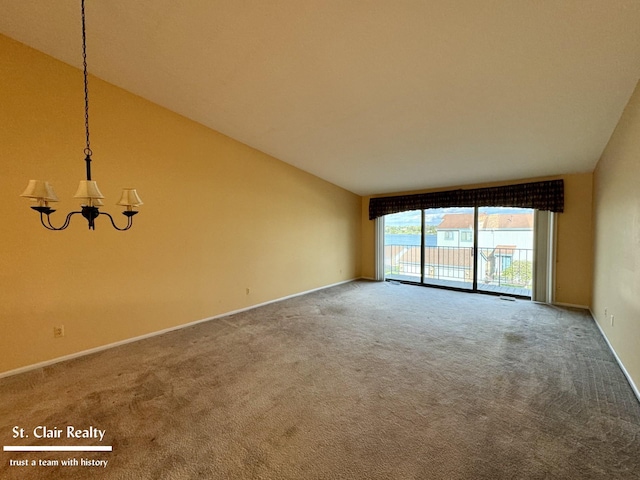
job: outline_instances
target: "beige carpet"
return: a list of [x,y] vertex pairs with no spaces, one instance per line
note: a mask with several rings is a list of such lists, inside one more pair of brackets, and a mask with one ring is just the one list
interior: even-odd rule
[[[387,283],[353,282],[0,381],[0,439],[3,445],[113,445],[112,453],[34,453],[2,452],[1,479],[606,479],[640,479],[640,406],[588,313],[493,297]],[[35,439],[31,434],[36,426],[65,427],[105,429],[105,439]],[[107,466],[9,466],[10,460],[65,460],[108,460]],[[12,439],[13,426],[24,427],[30,438]]]

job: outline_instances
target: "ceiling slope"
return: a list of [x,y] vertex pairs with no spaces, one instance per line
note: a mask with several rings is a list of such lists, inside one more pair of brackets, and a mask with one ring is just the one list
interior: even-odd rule
[[[89,69],[94,75],[358,194],[365,195],[593,170],[640,76],[640,0],[472,0],[444,1],[278,0],[262,1],[86,0]],[[0,0],[0,32],[74,66],[81,67],[80,0]]]

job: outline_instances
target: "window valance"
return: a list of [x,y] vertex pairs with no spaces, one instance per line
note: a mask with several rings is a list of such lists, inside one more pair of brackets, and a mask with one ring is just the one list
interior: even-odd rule
[[418,194],[371,198],[369,205],[369,220],[389,214],[412,210],[453,207],[513,207],[530,208],[555,212],[563,212],[564,206],[564,187],[563,180],[552,180],[494,187],[455,190]]

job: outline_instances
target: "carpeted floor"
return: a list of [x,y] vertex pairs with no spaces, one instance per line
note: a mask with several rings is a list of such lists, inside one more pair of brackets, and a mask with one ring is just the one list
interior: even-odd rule
[[[0,478],[5,479],[574,479],[640,479],[640,406],[588,313],[487,296],[402,285],[361,281],[338,286],[17,376],[0,380],[0,440],[3,445],[113,445],[112,453],[46,453],[2,452]],[[35,439],[32,434],[36,426],[58,427],[65,432],[68,425],[81,429],[95,428],[106,431],[104,439]],[[66,460],[108,460],[107,466],[10,466],[10,460]],[[30,438],[12,438],[14,425],[24,427]]]

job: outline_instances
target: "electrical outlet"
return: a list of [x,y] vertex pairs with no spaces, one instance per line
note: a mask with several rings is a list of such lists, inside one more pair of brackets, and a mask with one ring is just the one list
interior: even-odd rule
[[608,312],[608,310],[606,307],[604,310],[604,315],[605,319],[606,319],[608,315],[607,316]]
[[58,326],[54,326],[53,328],[54,338],[57,338],[64,337],[64,325],[60,325]]
[[611,326],[614,326],[614,315],[612,314],[610,318]]

